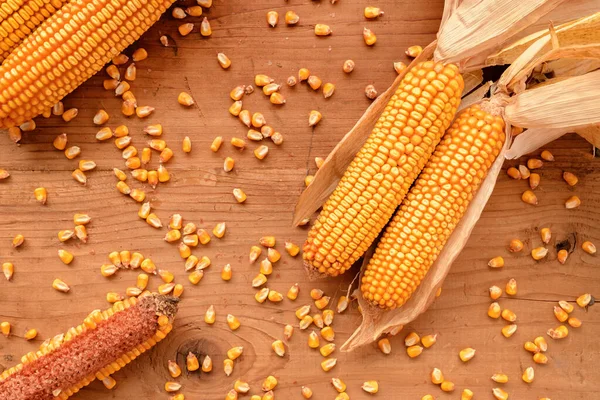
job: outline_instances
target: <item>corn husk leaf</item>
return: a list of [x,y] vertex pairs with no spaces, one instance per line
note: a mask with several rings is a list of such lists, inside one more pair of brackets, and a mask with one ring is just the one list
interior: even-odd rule
[[[586,16],[574,21],[570,21],[560,25],[555,28],[556,38],[563,47],[567,46],[597,43],[600,41],[600,12]],[[537,49],[539,53],[548,53],[552,48],[550,41],[550,31],[547,27],[546,29],[532,34],[513,43],[487,58],[485,62],[485,66],[497,65],[512,64],[527,50],[536,42],[543,38],[547,39],[541,41]],[[595,10],[596,11],[600,8],[600,3],[598,6]],[[547,22],[549,19],[544,18]]]
[[457,115],[461,111],[473,105],[482,101],[489,91],[493,84],[493,81],[489,81],[484,84],[466,96],[461,99],[461,103],[457,112]]
[[596,124],[591,126],[575,129],[575,132],[585,139],[590,143],[596,148],[600,148],[600,124]]
[[470,0],[464,0],[455,10],[441,27],[438,33],[438,45],[434,54],[434,59],[445,62],[457,63],[463,71],[470,70],[480,55],[496,50],[504,42],[529,26],[561,4],[565,0],[496,0],[492,1]]
[[464,82],[463,97],[468,94],[480,85],[483,81],[483,72],[480,68],[479,70],[473,70],[475,71],[466,72],[462,74]]
[[553,84],[532,89],[518,94],[510,99],[510,103],[505,108],[506,119],[514,126],[519,126],[524,128],[571,129],[588,126],[600,122],[600,107],[598,106],[600,94],[600,70],[580,76],[572,77]]
[[532,128],[527,130],[526,130],[515,138],[511,147],[505,154],[506,159],[515,159],[530,153],[555,140],[572,130],[561,128],[552,129],[542,128]]
[[555,25],[559,25],[569,21],[573,21],[580,18],[594,14],[600,10],[600,0],[568,0],[551,11],[541,19],[532,24],[521,32],[516,35],[514,39],[527,36],[536,32],[547,29],[548,21],[552,21]]
[[354,126],[341,140],[330,153],[316,174],[312,182],[301,195],[296,206],[293,225],[297,226],[302,219],[310,217],[317,209],[321,207],[329,196],[334,190],[338,182],[344,174],[348,166],[370,135],[375,124],[387,105],[408,70],[418,63],[431,57],[436,42],[432,42],[402,73],[397,76],[392,85],[373,102]]
[[555,77],[566,77],[582,75],[600,68],[600,60],[592,59],[560,59],[558,60],[551,61],[546,64],[548,70],[552,72]]
[[[509,144],[508,139],[503,149],[489,171],[463,217],[454,230],[443,249],[418,288],[407,302],[400,308],[388,312],[374,307],[364,301],[362,295],[358,292],[358,301],[362,309],[362,322],[352,335],[341,347],[341,351],[351,351],[361,346],[377,340],[380,335],[399,325],[405,325],[414,320],[428,309],[435,299],[435,293],[442,284],[449,271],[452,264],[466,244],[468,239],[486,204],[493,191],[498,175],[501,170],[504,160],[504,156]],[[368,263],[368,257],[364,258],[363,267]],[[508,128],[506,137],[510,139],[510,132]]]

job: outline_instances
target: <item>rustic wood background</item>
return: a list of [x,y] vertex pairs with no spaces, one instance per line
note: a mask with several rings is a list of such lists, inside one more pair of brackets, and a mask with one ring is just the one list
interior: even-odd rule
[[[39,346],[42,341],[79,323],[92,309],[108,307],[104,294],[134,285],[137,272],[123,271],[108,280],[98,272],[110,251],[129,249],[151,257],[159,268],[170,270],[186,288],[173,333],[158,347],[115,375],[119,385],[111,392],[96,381],[75,397],[91,399],[168,398],[162,387],[169,378],[166,360],[175,358],[182,365],[189,350],[214,358],[213,373],[194,373],[179,379],[187,399],[222,399],[238,377],[251,383],[252,394],[259,393],[262,380],[271,373],[278,377],[277,399],[299,399],[301,385],[312,387],[316,400],[336,397],[329,378],[342,377],[353,400],[371,398],[359,388],[364,380],[379,380],[381,399],[418,399],[429,393],[440,399],[457,398],[464,387],[472,389],[478,399],[492,398],[490,388],[503,385],[513,399],[598,399],[600,391],[599,352],[600,315],[595,308],[574,311],[584,324],[560,342],[550,340],[549,365],[536,366],[522,344],[558,325],[552,313],[552,304],[561,299],[572,300],[584,292],[597,292],[600,282],[599,258],[581,252],[580,244],[587,239],[600,243],[600,160],[592,158],[590,144],[571,134],[549,145],[557,160],[543,167],[538,207],[525,205],[519,199],[527,184],[501,176],[494,193],[467,246],[446,281],[442,295],[428,312],[391,340],[394,352],[386,357],[372,344],[349,354],[335,352],[339,364],[329,374],[320,370],[321,355],[306,346],[307,333],[296,330],[284,359],[273,354],[270,346],[288,322],[297,325],[293,310],[309,302],[309,289],[320,286],[337,301],[353,275],[322,282],[307,282],[300,257],[293,259],[283,252],[283,241],[303,242],[307,230],[291,227],[292,211],[303,186],[304,175],[315,172],[314,156],[325,157],[369,105],[362,89],[369,83],[383,91],[395,78],[392,61],[407,61],[403,49],[414,44],[428,44],[435,36],[442,10],[442,1],[378,1],[386,16],[370,22],[361,16],[365,1],[343,0],[332,6],[328,1],[217,1],[207,13],[213,29],[212,37],[204,40],[197,31],[182,39],[175,31],[179,22],[167,15],[133,47],[145,47],[151,56],[138,64],[138,79],[131,85],[140,105],[154,105],[158,110],[148,119],[124,118],[120,113],[120,101],[102,89],[102,72],[65,99],[65,107],[77,107],[80,115],[67,125],[60,118],[38,119],[38,130],[25,134],[20,146],[15,146],[5,134],[0,134],[0,165],[13,175],[0,183],[0,262],[13,261],[16,271],[12,282],[0,281],[0,319],[13,323],[13,336],[0,339],[0,370],[17,363],[21,355]],[[167,165],[172,179],[155,190],[130,178],[128,184],[145,189],[154,209],[165,224],[174,212],[206,229],[224,220],[228,228],[225,238],[197,248],[193,253],[211,257],[213,264],[197,288],[189,283],[176,247],[163,241],[166,228],[155,230],[137,217],[139,205],[116,191],[113,166],[126,170],[120,152],[112,143],[97,143],[91,117],[102,107],[112,116],[108,126],[127,125],[140,152],[147,139],[141,128],[150,123],[163,123],[165,139],[176,155]],[[268,122],[286,138],[261,162],[252,155],[255,144],[240,152],[226,143],[216,155],[208,149],[215,135],[245,137],[246,129],[228,113],[230,89],[239,84],[251,84],[256,73],[266,73],[282,83],[302,66],[337,86],[334,96],[327,100],[303,85],[282,90],[289,103],[274,107],[260,91],[244,98],[244,107],[264,113]],[[259,266],[247,264],[248,249],[263,235],[276,235],[282,256],[268,285],[284,294],[294,282],[300,282],[301,294],[296,302],[257,304],[250,283]],[[489,285],[502,286],[512,277],[518,279],[519,295],[499,302],[518,314],[518,332],[508,340],[500,334],[501,323],[486,317]],[[72,215],[78,211],[92,215],[87,245],[74,240],[61,245],[55,236],[58,230],[72,228]],[[415,360],[407,358],[402,338],[411,330],[423,334],[438,333],[438,343]],[[355,302],[344,314],[335,316],[336,344],[341,345],[361,321]],[[266,26],[265,12],[295,10],[301,17],[298,27]],[[540,244],[538,229],[547,226],[553,231],[549,257],[534,263],[527,251]],[[51,146],[53,138],[61,132],[67,132],[70,144],[83,148],[79,159],[68,160]],[[95,160],[99,167],[88,174],[88,184],[82,187],[69,176],[80,158]],[[445,394],[429,382],[431,368],[438,367],[458,387],[454,394]],[[230,378],[221,371],[226,350],[241,344],[245,349]],[[183,89],[193,94],[198,106],[187,110],[176,103],[177,94]],[[528,250],[514,256],[505,248],[512,237],[522,238]],[[565,266],[556,261],[556,247],[566,241],[572,252]],[[458,359],[458,351],[466,346],[477,348],[477,357],[465,365]],[[363,45],[362,27],[369,26],[379,37],[373,48]],[[324,118],[314,130],[306,126],[309,110],[320,109]],[[560,179],[563,169],[577,173],[581,182],[572,189]],[[328,23],[334,31],[331,37],[315,38],[314,23]],[[48,188],[48,205],[42,206],[33,199],[33,189],[40,186]],[[204,312],[211,303],[217,308],[217,323],[209,327],[203,321]],[[67,267],[55,255],[59,247],[75,253],[75,261]],[[582,198],[581,208],[565,211],[563,203],[574,192]],[[507,258],[503,270],[488,270],[487,261],[498,254]],[[224,322],[226,313],[237,315],[243,327],[232,333]],[[242,188],[249,196],[245,205],[236,204],[231,194],[233,186]],[[521,382],[522,369],[534,364],[536,375],[533,385]],[[225,72],[216,62],[216,52],[225,52],[234,64]],[[177,41],[177,51],[159,45],[160,34],[170,34]],[[72,286],[68,295],[50,288],[57,276]],[[498,386],[488,378],[495,372],[508,373],[511,382]],[[223,283],[219,270],[226,263],[233,265],[233,280]],[[233,173],[222,172],[223,158],[229,155],[237,159]],[[181,140],[188,134],[194,143],[191,155],[181,152]],[[340,70],[344,59],[355,60],[356,70],[349,76]],[[31,343],[22,338],[25,329],[37,327],[39,337]],[[18,232],[26,236],[26,243],[15,251],[10,241]],[[152,278],[150,288],[156,288],[161,280]]]

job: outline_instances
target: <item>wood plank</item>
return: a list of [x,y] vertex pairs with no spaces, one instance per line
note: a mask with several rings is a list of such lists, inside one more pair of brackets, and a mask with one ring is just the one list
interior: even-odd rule
[[[208,13],[214,32],[210,39],[201,39],[196,32],[183,39],[176,34],[177,22],[167,15],[136,44],[149,50],[150,58],[138,64],[138,79],[131,84],[140,104],[156,106],[157,112],[146,120],[126,119],[120,115],[120,102],[102,89],[102,72],[64,100],[67,107],[79,107],[80,115],[68,125],[58,118],[40,119],[37,131],[25,134],[21,146],[14,146],[5,135],[0,135],[0,165],[13,175],[0,184],[0,260],[16,264],[13,282],[0,281],[0,319],[12,322],[14,336],[0,339],[0,370],[15,364],[24,353],[35,349],[43,340],[80,322],[92,309],[108,307],[104,298],[107,291],[123,292],[135,282],[136,272],[123,271],[108,280],[98,273],[110,251],[129,249],[151,257],[160,268],[171,270],[186,288],[172,335],[151,352],[115,375],[119,385],[110,395],[100,383],[94,382],[74,398],[163,399],[167,359],[177,359],[182,366],[189,351],[213,357],[213,373],[181,377],[186,398],[222,399],[238,377],[249,382],[255,394],[268,373],[279,377],[276,398],[299,399],[302,384],[312,388],[317,399],[336,397],[329,378],[342,377],[353,400],[372,398],[359,388],[363,381],[373,379],[380,381],[379,399],[419,399],[428,392],[440,399],[456,398],[458,394],[444,394],[429,382],[430,369],[438,366],[458,388],[470,387],[478,398],[491,398],[489,376],[500,371],[510,375],[506,389],[515,399],[592,399],[600,389],[600,372],[593,366],[599,355],[600,317],[595,307],[574,312],[585,324],[563,341],[550,341],[548,366],[534,366],[537,380],[530,386],[520,381],[521,369],[534,364],[521,345],[558,324],[551,312],[554,300],[571,299],[600,287],[599,258],[585,254],[578,247],[584,239],[600,244],[600,160],[590,158],[590,145],[576,135],[569,135],[549,145],[557,160],[541,169],[540,206],[530,207],[518,200],[527,183],[511,181],[504,173],[468,245],[452,269],[441,296],[431,309],[392,341],[393,353],[384,357],[373,344],[348,354],[337,352],[338,366],[326,375],[319,366],[322,356],[306,346],[307,333],[296,330],[284,359],[271,352],[271,341],[281,338],[285,323],[296,324],[295,309],[310,302],[309,289],[320,286],[336,302],[353,276],[308,283],[300,259],[293,259],[282,251],[285,239],[301,245],[307,228],[291,228],[293,208],[302,189],[304,176],[315,171],[313,157],[326,155],[369,105],[362,90],[371,82],[382,92],[395,76],[391,62],[405,59],[402,51],[411,44],[427,44],[435,37],[443,1],[378,1],[386,15],[376,21],[364,21],[361,1],[343,0],[336,4],[292,0],[277,5],[264,1],[217,1]],[[197,288],[188,283],[176,246],[162,241],[167,229],[155,230],[137,217],[138,205],[114,189],[113,167],[125,168],[120,152],[110,143],[97,143],[91,117],[101,107],[111,114],[110,127],[126,124],[139,151],[147,142],[142,128],[149,123],[163,123],[164,138],[176,153],[167,165],[172,179],[155,190],[128,177],[129,185],[144,189],[164,224],[174,212],[208,230],[223,220],[228,226],[226,237],[194,250],[194,254],[210,256],[213,264]],[[302,66],[338,87],[333,97],[326,100],[303,85],[282,89],[289,103],[275,107],[258,91],[243,99],[246,108],[264,113],[268,122],[286,137],[282,147],[272,146],[264,162],[253,158],[254,143],[239,152],[226,143],[216,155],[208,149],[215,135],[244,137],[246,129],[228,113],[230,89],[239,84],[250,84],[257,73],[267,73],[282,83]],[[259,268],[246,262],[249,248],[266,234],[276,235],[283,256],[269,282],[269,287],[284,293],[297,281],[302,288],[298,301],[259,305],[249,284]],[[519,330],[510,340],[500,336],[501,323],[486,317],[489,285],[503,286],[511,276],[518,280],[519,295],[500,302],[517,313]],[[55,135],[66,131],[70,144],[82,147],[81,158],[96,160],[98,168],[88,174],[88,184],[82,187],[69,177],[78,160],[67,161],[51,144]],[[505,249],[511,237],[520,237],[529,249],[540,244],[538,229],[549,225],[553,233],[548,259],[535,263],[526,252],[514,256]],[[89,243],[58,243],[57,230],[71,228],[74,212],[87,212],[94,218],[88,227]],[[438,333],[438,343],[415,360],[407,359],[402,338],[413,329],[421,334]],[[354,303],[347,312],[335,316],[336,343],[341,346],[361,320]],[[264,15],[268,9],[295,10],[301,17],[300,26],[267,28]],[[221,371],[227,348],[244,345],[244,355],[237,361],[231,378]],[[564,267],[556,261],[556,245],[566,240],[573,244],[574,251]],[[199,106],[186,110],[175,102],[178,92],[190,90]],[[379,36],[376,46],[367,49],[361,37],[362,26],[369,26]],[[315,38],[312,30],[315,23],[329,23],[335,33],[329,38]],[[309,110],[318,108],[325,116],[314,131],[306,126]],[[577,173],[581,183],[571,189],[560,179],[563,169]],[[466,346],[477,348],[477,356],[465,366],[456,355]],[[37,203],[31,194],[36,186],[45,186],[49,193],[46,207]],[[157,43],[162,33],[169,33],[177,40],[178,53]],[[203,323],[203,314],[211,303],[217,308],[217,321],[213,327]],[[222,71],[214,56],[222,50],[234,61],[230,70]],[[506,267],[499,271],[488,270],[487,261],[498,254],[506,258]],[[76,260],[67,267],[55,256],[59,247],[73,252]],[[72,286],[69,294],[58,293],[49,286],[57,276]],[[582,207],[565,211],[563,203],[572,193],[581,196]],[[227,313],[237,315],[243,326],[232,333],[224,322]],[[242,187],[249,201],[239,206],[230,194],[233,187]],[[233,280],[223,283],[219,271],[227,262],[233,266]],[[237,165],[231,174],[221,170],[224,156],[234,156]],[[26,328],[37,327],[40,337],[31,343],[21,338]],[[342,62],[350,57],[358,66],[350,76],[341,72]],[[192,137],[193,151],[186,156],[179,148],[185,135]],[[19,232],[27,238],[21,249],[12,249],[9,241]],[[153,277],[150,287],[154,289],[162,282]],[[525,161],[512,160],[504,168]],[[151,166],[159,165],[156,152]]]

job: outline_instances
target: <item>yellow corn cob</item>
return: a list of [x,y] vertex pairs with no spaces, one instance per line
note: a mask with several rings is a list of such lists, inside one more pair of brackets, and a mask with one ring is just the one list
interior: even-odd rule
[[69,0],[4,0],[0,5],[0,64],[6,59],[14,48],[45,20],[52,15],[65,4]]
[[21,364],[8,369],[0,374],[0,398],[15,400],[40,399],[66,399],[97,378],[104,381],[107,388],[113,388],[115,383],[110,376],[162,340],[172,329],[172,321],[177,309],[177,298],[152,294],[117,302],[105,311],[95,310],[79,325],[42,343],[39,350],[30,352],[21,358]]
[[475,105],[463,111],[445,135],[384,233],[363,275],[361,288],[364,298],[373,305],[382,308],[391,309],[402,306],[410,297],[425,276],[463,215],[486,174],[501,150],[505,140],[504,123],[501,117],[492,115]]
[[418,64],[406,74],[378,121],[367,141],[352,162],[335,190],[323,207],[321,214],[310,231],[303,249],[303,258],[310,268],[324,274],[335,276],[345,272],[364,253],[386,224],[429,158],[456,113],[464,86],[464,82],[455,64],[445,65],[431,60]]
[[11,127],[22,123],[35,117],[51,107],[61,99],[97,72],[109,61],[141,36],[173,2],[173,0],[144,0],[136,1],[114,0],[79,0],[69,2],[40,25],[37,30],[24,39],[4,61],[0,69],[0,127]]

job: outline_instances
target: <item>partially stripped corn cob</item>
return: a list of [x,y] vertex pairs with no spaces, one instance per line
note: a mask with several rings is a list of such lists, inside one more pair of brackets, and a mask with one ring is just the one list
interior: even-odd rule
[[308,266],[319,273],[336,276],[345,272],[364,253],[386,224],[433,152],[435,147],[453,119],[465,84],[456,65],[426,61],[416,65],[407,73],[379,119],[367,141],[350,165],[334,192],[325,204],[303,247],[303,257]]
[[486,112],[477,104],[461,112],[443,138],[387,228],[363,275],[361,288],[363,297],[373,305],[382,308],[391,309],[402,306],[411,296],[425,276],[463,215],[482,181],[504,145],[505,138],[503,118]]
[[0,5],[0,64],[6,59],[14,48],[45,20],[51,16],[69,0],[9,0],[3,1]]
[[172,0],[121,1],[115,0],[79,0],[69,2],[40,25],[38,29],[24,39],[4,61],[0,69],[0,127],[11,127],[32,119],[47,110],[97,72],[109,61],[140,37],[160,16],[173,2]]
[[78,326],[43,343],[37,352],[30,352],[21,358],[21,364],[4,371],[0,376],[0,398],[13,400],[50,399],[66,399],[76,393],[95,379],[112,381],[110,375],[119,370],[163,339],[172,330],[172,320],[177,310],[177,298],[153,294],[148,294],[118,302],[105,311],[95,310]]

